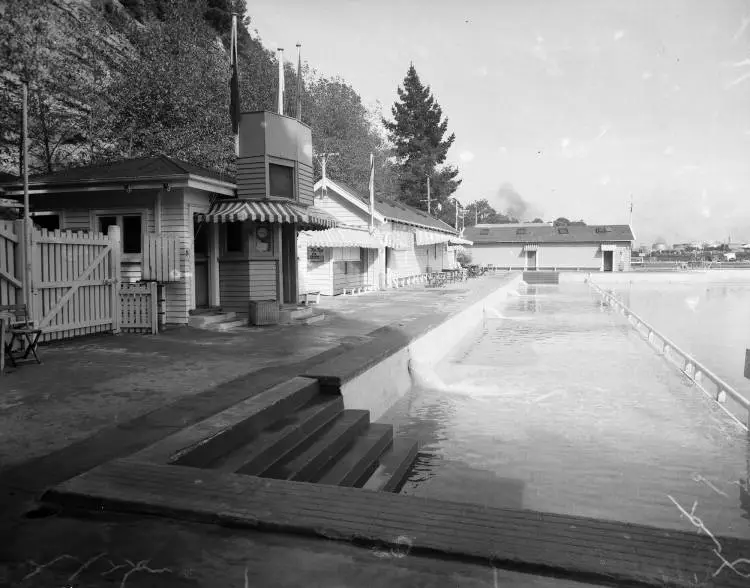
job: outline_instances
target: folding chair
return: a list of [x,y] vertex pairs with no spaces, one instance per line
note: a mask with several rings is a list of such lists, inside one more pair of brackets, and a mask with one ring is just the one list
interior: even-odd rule
[[[42,334],[42,329],[35,327],[30,319],[26,305],[9,305],[5,306],[0,306],[0,312],[10,312],[15,317],[11,320],[9,332],[11,336],[9,342],[5,344],[5,353],[13,367],[17,366],[18,361],[31,361],[29,355],[32,354],[37,363],[41,364],[37,351],[38,341]],[[21,348],[19,351],[14,351],[13,348],[16,341],[20,342]]]

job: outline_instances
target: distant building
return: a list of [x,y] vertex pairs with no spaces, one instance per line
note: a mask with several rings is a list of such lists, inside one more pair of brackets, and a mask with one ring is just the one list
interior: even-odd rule
[[580,225],[556,226],[545,224],[513,224],[479,225],[467,228],[463,237],[473,242],[471,249],[473,263],[488,264],[516,269],[561,269],[605,271],[628,271],[630,267],[631,251],[634,238],[631,228],[627,225]]

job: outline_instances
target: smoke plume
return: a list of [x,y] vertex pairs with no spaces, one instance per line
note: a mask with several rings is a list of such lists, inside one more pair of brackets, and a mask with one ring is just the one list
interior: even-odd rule
[[505,182],[499,189],[497,193],[496,200],[498,205],[496,209],[506,215],[517,219],[521,221],[529,220],[539,215],[537,211],[533,205],[525,200],[515,189],[512,184]]

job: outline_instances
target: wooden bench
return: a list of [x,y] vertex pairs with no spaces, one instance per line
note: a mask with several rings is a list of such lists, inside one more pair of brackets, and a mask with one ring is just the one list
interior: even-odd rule
[[[4,352],[13,367],[17,367],[19,361],[31,361],[30,354],[37,363],[42,364],[37,352],[37,348],[39,339],[43,333],[42,329],[34,326],[33,322],[29,317],[26,305],[5,305],[0,307],[0,315],[8,316],[10,339],[8,343],[4,341],[5,333],[0,340],[3,344]],[[16,342],[20,343],[21,349],[17,351],[13,349]]]

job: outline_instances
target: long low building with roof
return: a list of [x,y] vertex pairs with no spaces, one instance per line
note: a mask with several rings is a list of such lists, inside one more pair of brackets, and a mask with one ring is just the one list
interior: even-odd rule
[[540,269],[605,271],[630,271],[632,245],[635,238],[630,225],[581,225],[555,226],[550,223],[522,223],[518,224],[480,224],[466,229],[464,237],[474,243],[471,248],[472,263],[513,269],[534,270]]

